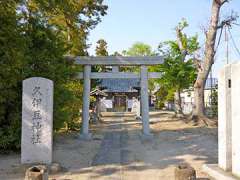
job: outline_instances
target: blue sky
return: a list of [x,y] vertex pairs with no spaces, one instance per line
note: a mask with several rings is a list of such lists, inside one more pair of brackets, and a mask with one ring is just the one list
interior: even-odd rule
[[[159,43],[168,40],[175,40],[175,35],[174,28],[181,19],[184,18],[188,21],[189,25],[185,32],[190,35],[198,34],[201,46],[204,42],[204,38],[203,33],[200,27],[204,25],[205,27],[208,22],[210,14],[212,0],[137,0],[106,0],[104,1],[109,7],[107,13],[107,15],[102,18],[102,22],[98,24],[96,28],[91,31],[88,42],[90,44],[89,53],[93,56],[97,40],[102,38],[106,40],[108,44],[108,50],[110,54],[116,51],[122,52],[122,50],[127,49],[135,42],[143,42],[152,46],[153,50],[156,49]],[[222,42],[216,57],[216,63],[214,64],[213,71],[214,76],[217,76],[219,68],[223,67],[225,63],[224,61],[225,57],[224,42]],[[228,4],[224,5],[222,9],[221,14],[223,17],[231,13],[232,9],[240,15],[240,0],[233,0]],[[239,49],[240,49],[240,26],[233,26],[232,33]],[[240,55],[237,54],[232,45],[230,40],[230,60],[233,62],[240,60]],[[240,23],[240,18],[237,22]]]

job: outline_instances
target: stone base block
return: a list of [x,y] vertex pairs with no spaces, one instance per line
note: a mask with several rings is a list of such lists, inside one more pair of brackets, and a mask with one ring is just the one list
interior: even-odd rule
[[207,173],[210,176],[217,180],[239,180],[239,178],[235,177],[230,173],[232,172],[227,172],[220,168],[219,168],[217,164],[204,164],[203,167],[203,171]]
[[175,180],[196,180],[196,172],[194,168],[186,164],[181,164],[177,166],[176,165],[174,173],[175,175]]
[[87,141],[92,140],[92,134],[90,133],[86,134],[80,134],[78,138],[81,140],[83,140]]
[[37,165],[39,166],[34,166],[27,169],[25,175],[25,180],[48,180],[48,171],[46,166],[42,165]]

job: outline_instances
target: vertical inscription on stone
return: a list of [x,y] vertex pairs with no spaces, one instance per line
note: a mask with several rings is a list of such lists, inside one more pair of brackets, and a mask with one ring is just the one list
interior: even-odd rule
[[42,98],[41,87],[37,86],[35,86],[32,93],[32,107],[33,111],[32,118],[32,144],[40,144],[41,142],[41,128],[43,127],[42,124],[42,113],[40,107],[42,100]]
[[50,164],[52,161],[52,131],[53,121],[52,117],[53,111],[53,82],[48,79],[37,77],[33,77],[23,81],[23,87],[22,110],[22,130],[21,153],[21,163],[41,163]]

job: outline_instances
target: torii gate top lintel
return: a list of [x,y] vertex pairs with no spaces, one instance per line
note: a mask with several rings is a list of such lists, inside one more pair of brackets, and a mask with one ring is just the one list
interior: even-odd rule
[[146,65],[146,66],[162,64],[164,61],[163,57],[161,56],[128,56],[97,56],[99,57],[91,56],[78,56],[74,58],[73,58],[69,56],[66,58],[74,59],[76,64],[81,65],[107,65],[126,66],[133,66]]

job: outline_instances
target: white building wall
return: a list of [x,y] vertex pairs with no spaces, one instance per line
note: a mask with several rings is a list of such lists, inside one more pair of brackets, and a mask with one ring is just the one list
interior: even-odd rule
[[[192,112],[194,103],[194,91],[192,90],[187,90],[181,93],[182,104],[183,112],[185,114],[190,114]],[[210,106],[210,102],[211,90],[209,89],[205,90],[204,89],[204,94],[205,106]]]

